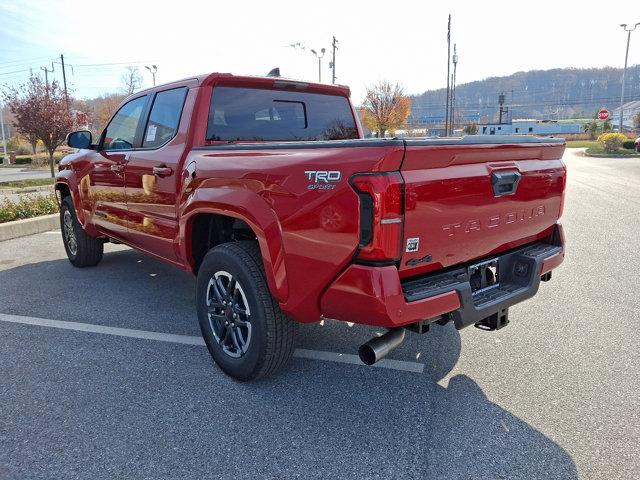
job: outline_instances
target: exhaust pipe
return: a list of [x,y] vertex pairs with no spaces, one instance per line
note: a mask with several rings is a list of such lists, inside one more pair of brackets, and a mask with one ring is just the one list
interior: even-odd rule
[[359,347],[359,357],[364,364],[368,365],[372,365],[385,356],[391,351],[403,342],[405,335],[405,328],[397,328],[390,330],[380,337],[375,337]]

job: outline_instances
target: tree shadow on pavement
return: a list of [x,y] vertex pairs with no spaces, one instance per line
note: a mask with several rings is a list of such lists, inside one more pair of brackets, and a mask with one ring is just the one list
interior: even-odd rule
[[[228,379],[213,365],[204,347],[186,351],[183,346],[158,345],[173,352],[165,371],[150,368],[141,362],[121,367],[113,360],[110,368],[121,368],[113,381],[117,384],[154,385],[153,396],[141,388],[139,405],[120,406],[132,412],[127,423],[100,429],[96,442],[113,449],[110,437],[123,429],[138,431],[137,449],[167,437],[175,443],[171,457],[156,449],[136,454],[151,463],[162,464],[165,472],[190,472],[193,479],[203,472],[246,478],[423,478],[577,479],[576,465],[566,451],[545,435],[489,399],[475,381],[465,374],[452,374],[461,351],[460,333],[451,326],[437,326],[425,335],[408,335],[404,344],[391,354],[394,359],[425,362],[424,374],[360,366],[296,359],[280,375],[245,385]],[[64,259],[25,265],[0,271],[0,282],[4,290],[0,312],[183,334],[198,334],[193,298],[193,280],[189,275],[128,250],[106,254],[104,264],[94,269],[76,270]],[[358,345],[372,336],[375,329],[332,322],[300,327],[300,347],[354,353]],[[103,384],[104,391],[88,409],[113,408],[119,397],[111,397],[109,383]],[[242,456],[222,456],[213,463],[201,460],[216,454],[221,443],[243,452]],[[105,360],[89,356],[78,364],[82,365]],[[140,348],[153,350],[154,344],[141,339]],[[51,393],[64,397],[69,394],[65,389]],[[82,422],[82,415],[67,422]],[[77,355],[91,355],[89,348]],[[117,357],[119,351],[102,354]],[[46,424],[42,428],[64,428]]]

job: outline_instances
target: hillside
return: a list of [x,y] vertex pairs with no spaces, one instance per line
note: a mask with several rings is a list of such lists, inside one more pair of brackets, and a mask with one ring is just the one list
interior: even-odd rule
[[[509,114],[504,119],[518,118],[557,119],[593,117],[594,111],[604,106],[612,110],[618,106],[620,101],[622,68],[603,68],[579,69],[570,68],[519,72],[503,77],[494,77],[459,85],[456,89],[456,122],[478,121],[481,116],[488,116],[490,121],[498,118],[498,94],[505,93],[505,106],[509,107]],[[439,123],[444,119],[446,98],[445,89],[428,91],[411,97],[412,105],[411,123]],[[640,64],[627,68],[625,95],[625,101],[640,100]]]

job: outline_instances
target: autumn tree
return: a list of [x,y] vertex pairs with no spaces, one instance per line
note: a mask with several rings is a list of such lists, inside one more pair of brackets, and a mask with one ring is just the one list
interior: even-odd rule
[[640,132],[640,113],[637,113],[633,118],[633,124],[636,131]]
[[95,125],[97,132],[101,132],[105,127],[119,105],[122,101],[124,97],[119,94],[106,94],[100,97],[99,97],[94,100],[94,108],[95,116],[94,114]]
[[136,91],[140,89],[143,83],[143,79],[139,71],[139,68],[134,66],[128,66],[126,70],[121,77],[121,81],[123,86],[123,90],[126,95],[130,95]]
[[67,108],[65,94],[56,80],[46,86],[40,77],[32,76],[27,83],[16,87],[9,88],[4,97],[14,117],[14,125],[19,133],[26,137],[31,143],[34,138],[42,141],[49,155],[49,161],[52,178],[54,174],[54,167],[53,154],[57,147],[63,143],[68,133],[72,130],[73,120]]
[[403,88],[397,84],[393,85],[387,81],[384,81],[367,88],[366,96],[362,106],[362,117],[363,121],[368,128],[376,133],[378,137],[383,137],[387,131],[393,131],[405,125],[406,120],[410,112],[410,100],[404,93]]

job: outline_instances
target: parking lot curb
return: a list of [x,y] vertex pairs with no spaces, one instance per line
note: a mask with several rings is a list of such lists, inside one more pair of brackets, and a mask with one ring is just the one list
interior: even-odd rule
[[60,228],[58,213],[49,215],[33,218],[4,223],[0,225],[0,241],[3,241],[44,232]]

